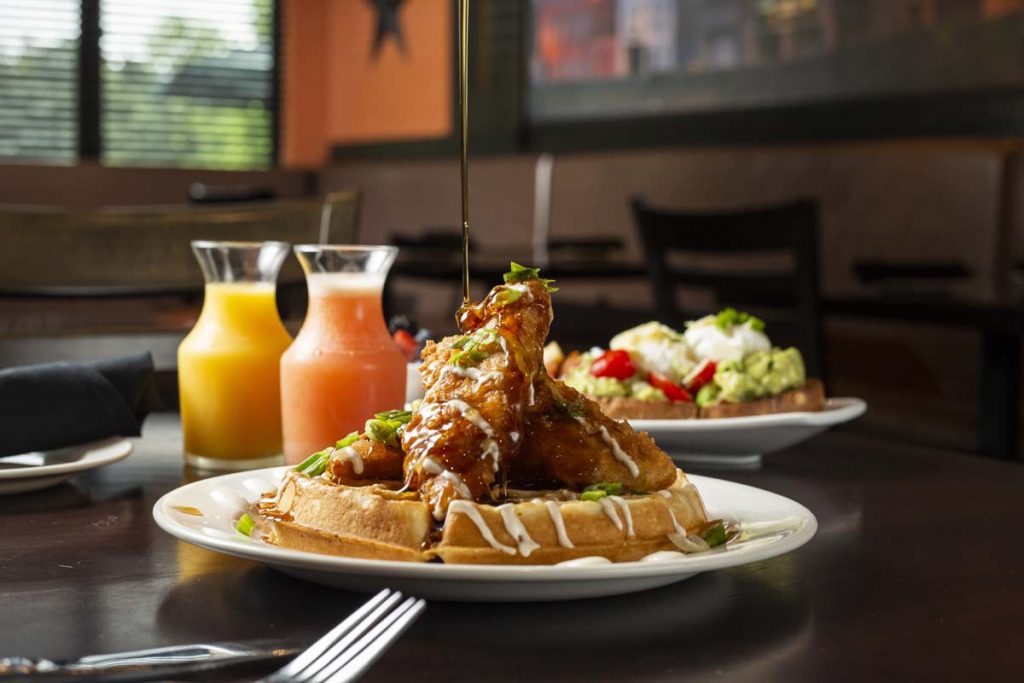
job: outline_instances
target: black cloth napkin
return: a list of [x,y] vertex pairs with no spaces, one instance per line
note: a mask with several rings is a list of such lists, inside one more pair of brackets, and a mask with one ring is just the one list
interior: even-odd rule
[[126,357],[82,363],[62,362],[0,369],[0,456],[71,446],[114,436],[139,436],[141,421],[147,413],[159,407],[151,354],[147,353]]

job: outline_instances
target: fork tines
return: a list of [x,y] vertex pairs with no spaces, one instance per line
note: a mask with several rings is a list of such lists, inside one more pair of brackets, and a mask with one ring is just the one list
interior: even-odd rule
[[295,681],[302,683],[340,683],[353,680],[366,670],[419,615],[426,605],[424,600],[410,597],[400,603],[402,593],[384,589],[320,639],[285,667],[264,680],[268,683]]

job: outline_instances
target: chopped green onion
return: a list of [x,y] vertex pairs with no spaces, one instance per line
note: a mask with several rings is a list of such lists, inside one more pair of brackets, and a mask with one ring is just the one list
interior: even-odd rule
[[761,319],[748,313],[739,311],[731,307],[727,307],[718,313],[715,317],[715,325],[721,329],[727,330],[733,326],[748,323],[752,330],[763,332],[765,329],[765,322]]
[[324,451],[320,451],[311,455],[305,460],[293,468],[293,470],[304,474],[306,470],[310,468],[322,458]]
[[330,456],[335,449],[332,446],[313,454],[293,469],[308,477],[315,477],[321,475],[325,471]]
[[499,333],[494,328],[481,328],[468,337],[463,337],[455,341],[452,346],[460,350],[450,356],[450,362],[455,365],[464,366],[473,363],[477,363],[485,359],[498,347]]
[[497,294],[495,298],[495,304],[499,307],[503,307],[516,302],[522,297],[522,292],[514,289],[504,289]]
[[410,422],[412,418],[412,412],[408,410],[398,410],[396,409],[376,414],[375,417],[382,420],[389,421],[398,421],[404,424]]
[[508,284],[522,282],[536,279],[541,281],[549,293],[557,292],[557,288],[552,286],[555,281],[551,279],[540,278],[540,272],[538,268],[534,268],[523,266],[515,262],[511,262],[510,266],[511,270],[503,275],[504,282]]
[[579,401],[572,402],[564,402],[558,404],[559,409],[569,416],[575,418],[585,416],[585,411],[583,403]]
[[594,489],[592,490],[584,490],[581,495],[581,500],[585,501],[596,502],[608,495],[606,491],[598,489]]
[[360,436],[358,432],[353,432],[348,435],[342,439],[336,442],[335,449],[340,449],[345,448],[353,444],[358,440]]
[[247,513],[243,513],[237,521],[235,525],[236,530],[246,536],[251,536],[252,531],[255,529],[255,522]]
[[608,495],[621,495],[624,488],[622,483],[616,482],[602,482],[587,486],[584,490],[584,492],[593,491],[602,491]]
[[724,544],[727,540],[726,530],[722,521],[719,521],[704,531],[701,536],[706,543],[712,548]]

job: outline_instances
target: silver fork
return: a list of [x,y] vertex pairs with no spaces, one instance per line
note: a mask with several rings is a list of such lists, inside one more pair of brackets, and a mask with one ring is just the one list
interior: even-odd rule
[[425,600],[410,597],[398,604],[402,597],[402,593],[384,589],[283,668],[263,679],[258,683],[283,683],[287,681],[302,683],[345,683],[354,680],[380,657],[386,650],[420,614],[425,607]]

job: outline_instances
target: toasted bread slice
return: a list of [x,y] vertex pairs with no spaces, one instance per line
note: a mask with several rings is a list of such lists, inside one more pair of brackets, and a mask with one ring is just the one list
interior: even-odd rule
[[698,411],[694,403],[675,401],[655,401],[624,397],[592,397],[601,407],[604,413],[614,419],[631,419],[635,420],[654,419],[689,419],[697,417]]
[[815,412],[823,410],[825,406],[825,394],[822,382],[817,379],[809,379],[804,385],[775,396],[742,403],[732,403],[724,402],[700,408],[700,418],[727,418],[793,412]]
[[259,507],[259,515],[269,522],[268,542],[304,551],[361,558],[412,561],[425,561],[430,557],[424,552],[431,529],[431,518],[428,506],[413,494],[406,496],[396,493],[379,484],[356,486],[333,484],[320,477],[310,478],[289,470],[278,495],[261,503]]
[[678,550],[669,538],[672,534],[693,532],[708,521],[703,503],[695,488],[679,470],[677,482],[668,489],[653,493],[629,496],[610,496],[596,502],[577,500],[564,501],[536,499],[497,507],[464,501],[454,504],[450,509],[444,526],[442,539],[433,552],[447,563],[484,564],[553,564],[583,557],[599,556],[615,562],[634,561],[659,550]]

